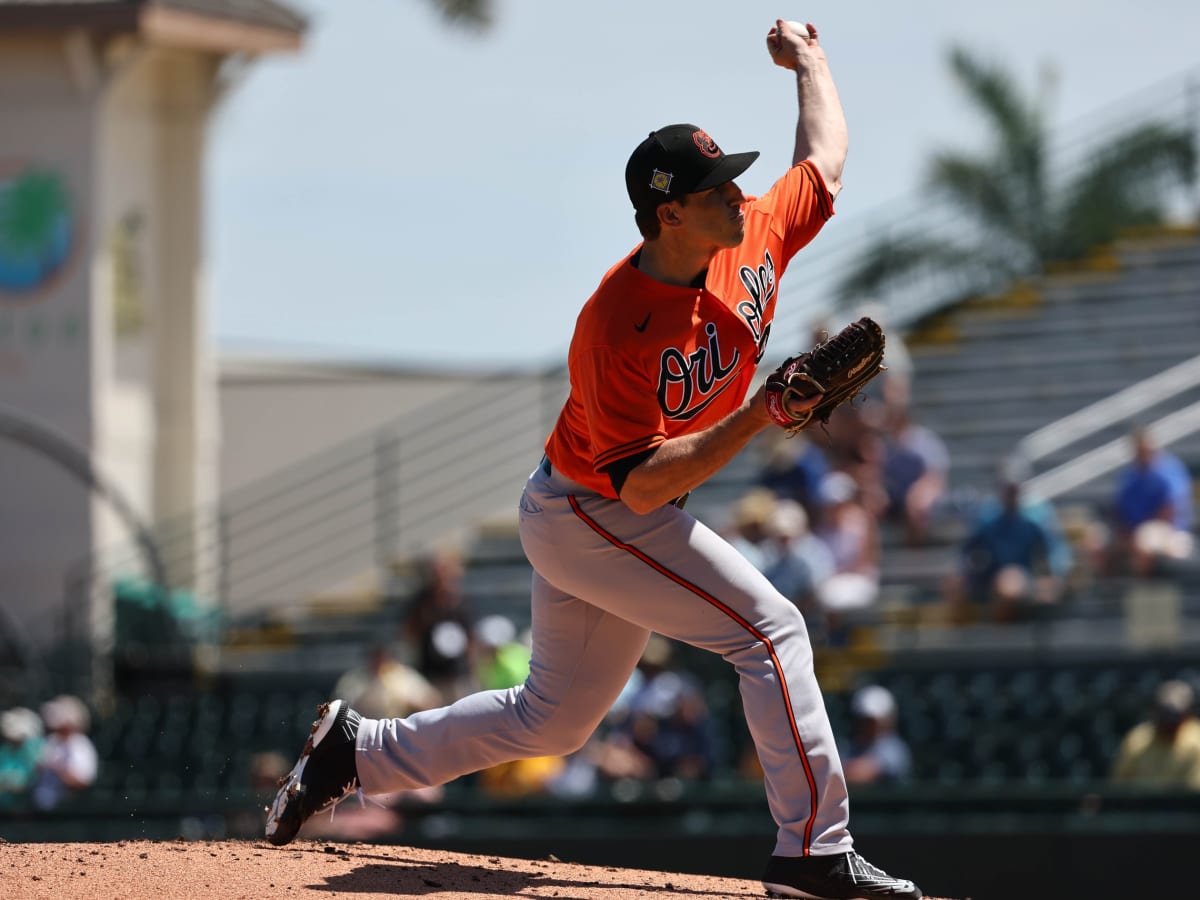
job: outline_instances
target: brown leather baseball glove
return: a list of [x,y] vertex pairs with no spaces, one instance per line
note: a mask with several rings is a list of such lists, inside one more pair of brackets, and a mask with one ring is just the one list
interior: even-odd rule
[[[815,346],[812,350],[788,359],[766,379],[766,404],[772,420],[793,435],[814,419],[827,423],[830,416],[837,407],[857,396],[868,382],[886,368],[882,363],[886,336],[873,319],[864,316]],[[820,401],[810,410],[798,410],[795,405],[822,394]]]

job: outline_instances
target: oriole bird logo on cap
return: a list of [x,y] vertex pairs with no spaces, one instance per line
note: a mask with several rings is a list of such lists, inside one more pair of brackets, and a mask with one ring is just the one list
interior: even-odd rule
[[711,158],[717,158],[721,152],[717,144],[703,129],[694,132],[692,136],[693,140],[697,147],[704,156]]

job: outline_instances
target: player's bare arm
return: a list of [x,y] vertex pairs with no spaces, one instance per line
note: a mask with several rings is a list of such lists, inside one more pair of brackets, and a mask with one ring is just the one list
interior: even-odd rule
[[778,19],[767,35],[767,50],[776,64],[796,73],[799,109],[796,131],[793,165],[808,159],[818,169],[832,197],[839,195],[842,185],[842,172],[848,149],[848,131],[839,96],[815,27]]
[[[728,463],[760,431],[773,423],[766,406],[765,388],[761,387],[735,411],[708,428],[698,432],[669,439],[660,444],[655,452],[630,471],[621,489],[620,498],[634,513],[645,514],[696,488]],[[800,407],[814,407],[822,397],[818,395]]]

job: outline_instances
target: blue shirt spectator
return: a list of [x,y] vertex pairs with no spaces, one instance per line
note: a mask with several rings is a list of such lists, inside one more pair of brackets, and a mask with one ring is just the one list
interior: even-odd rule
[[1191,529],[1193,520],[1191,479],[1188,470],[1179,458],[1164,450],[1154,448],[1142,432],[1135,439],[1135,459],[1120,475],[1115,503],[1119,522],[1124,528],[1133,529],[1151,519],[1159,518],[1169,521],[1176,529],[1187,531]]
[[971,607],[990,607],[990,616],[997,622],[1009,622],[1035,614],[1035,607],[1056,603],[1060,599],[1062,588],[1073,566],[1073,552],[1061,531],[1055,511],[1049,502],[1024,494],[1022,468],[1015,461],[1007,461],[998,472],[995,495],[981,504],[969,533],[961,547],[962,570],[948,582],[951,619],[961,623],[977,619],[980,609]]
[[[974,540],[994,550],[998,565],[1017,564],[1043,557],[1050,572],[1059,577],[1067,577],[1074,563],[1074,554],[1063,532],[1053,505],[1043,499],[1021,495],[1017,509],[1007,512],[999,497],[989,497],[979,505],[969,544]],[[1024,563],[1025,568],[1033,568],[1029,563]]]
[[1190,474],[1179,458],[1156,446],[1152,438],[1143,427],[1132,431],[1133,461],[1119,473],[1112,505],[1113,533],[1101,557],[1101,564],[1111,572],[1120,572],[1125,565],[1136,576],[1148,576],[1171,563],[1191,556],[1193,544],[1192,484]]
[[948,449],[939,436],[926,426],[916,423],[907,404],[896,404],[888,409],[885,420],[882,472],[887,501],[887,515],[905,523],[909,544],[920,545],[926,541],[935,509],[945,493],[950,462]]
[[787,440],[781,440],[779,435],[772,434],[768,437],[775,442],[768,448],[766,460],[759,474],[758,484],[773,491],[779,498],[798,502],[810,515],[815,509],[820,482],[830,470],[830,464],[823,450],[802,434]]

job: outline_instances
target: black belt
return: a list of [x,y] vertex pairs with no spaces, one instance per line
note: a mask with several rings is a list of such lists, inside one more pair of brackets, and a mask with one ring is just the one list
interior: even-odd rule
[[[539,466],[542,472],[548,477],[552,475],[552,465],[547,456],[545,454],[542,458]],[[668,505],[672,505],[682,509],[690,496],[690,492],[688,492],[668,502]]]

